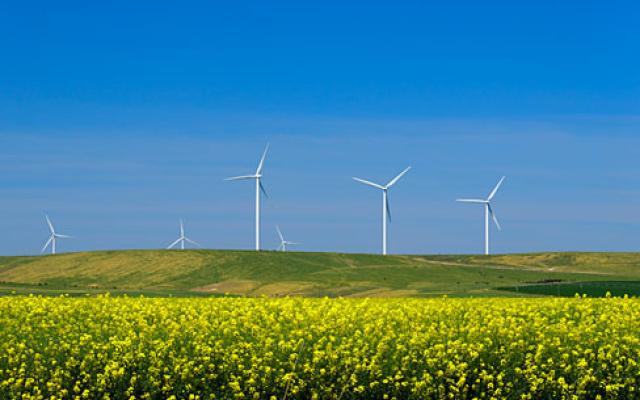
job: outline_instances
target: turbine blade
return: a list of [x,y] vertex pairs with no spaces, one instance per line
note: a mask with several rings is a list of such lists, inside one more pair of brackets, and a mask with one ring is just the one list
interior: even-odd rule
[[256,171],[256,175],[260,175],[263,168],[265,159],[269,148],[269,144],[267,144],[260,160],[258,167]]
[[367,185],[383,190],[384,190],[384,187],[378,184],[362,179],[355,177],[353,177],[354,180]]
[[490,213],[493,221],[500,232],[501,228],[501,227],[495,214],[490,204],[487,204]]
[[186,237],[184,237],[184,240],[194,245],[201,247],[201,245],[197,242]]
[[269,197],[261,181],[259,181],[259,186],[261,191],[265,196],[265,197],[269,198]]
[[506,177],[504,176],[503,176],[494,188],[489,195],[487,199],[489,202],[493,198]]
[[51,243],[53,239],[53,235],[52,237],[51,235],[45,244],[41,251],[41,253],[44,253],[48,247]]
[[411,167],[409,166],[389,182],[386,186],[388,188],[395,184],[399,179],[411,169]]
[[183,238],[184,236],[184,226],[183,221],[184,220],[180,219],[180,233]]
[[278,225],[276,225],[276,229],[281,241],[284,241],[284,238]]
[[54,233],[55,231],[51,221],[48,215],[45,215],[46,221],[49,227],[51,233]]
[[457,202],[477,203],[479,203],[484,204],[488,202],[486,200],[476,199],[456,199]]
[[182,239],[183,238],[178,238],[178,239],[168,246],[167,249],[171,249],[179,243]]
[[73,238],[73,236],[58,234],[53,235],[58,238]]
[[387,194],[386,209],[387,213],[387,217],[390,223],[392,221],[391,214],[390,206],[390,202]]
[[297,245],[301,243],[298,242],[294,242],[286,241],[284,242],[288,245]]
[[250,179],[254,179],[257,177],[254,175],[245,175],[241,176],[238,176],[226,178],[224,179],[225,181],[242,180]]

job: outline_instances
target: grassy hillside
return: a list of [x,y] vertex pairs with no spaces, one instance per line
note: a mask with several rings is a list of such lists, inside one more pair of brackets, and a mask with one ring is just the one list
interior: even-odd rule
[[[556,283],[616,281],[640,281],[640,253],[552,253],[482,256],[387,256],[356,254],[230,251],[195,250],[179,251],[152,250],[60,254],[53,256],[25,257],[0,257],[0,293],[92,293],[106,291],[121,293],[156,295],[218,295],[227,293],[243,295],[370,296],[495,295],[516,295],[527,291],[510,292],[500,291],[496,288],[519,288],[525,286],[551,282]],[[545,290],[533,293],[546,294]]]

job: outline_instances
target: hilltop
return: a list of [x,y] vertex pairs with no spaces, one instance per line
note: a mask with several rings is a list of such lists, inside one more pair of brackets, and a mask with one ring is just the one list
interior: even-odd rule
[[481,256],[467,255],[445,256],[345,254],[327,253],[230,251],[224,250],[126,250],[60,254],[51,256],[0,257],[0,293],[80,294],[105,292],[153,295],[201,296],[229,294],[257,296],[282,296],[286,295],[327,296],[415,297],[448,295],[481,296],[489,295],[556,294],[572,295],[577,290],[587,293],[593,286],[607,291],[610,286],[633,294],[640,289],[640,253],[545,253]]

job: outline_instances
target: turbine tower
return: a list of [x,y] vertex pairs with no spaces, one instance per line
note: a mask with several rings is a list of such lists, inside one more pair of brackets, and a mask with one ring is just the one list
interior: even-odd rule
[[501,227],[491,205],[491,201],[500,187],[504,180],[506,176],[503,176],[494,188],[486,199],[457,199],[456,201],[460,202],[475,203],[483,204],[485,211],[485,222],[484,226],[485,236],[485,255],[489,255],[489,217],[490,215],[498,230],[501,230]]
[[286,252],[286,246],[289,245],[296,245],[300,243],[285,240],[281,231],[279,227],[276,224],[276,229],[280,239],[280,246],[278,247],[278,251]]
[[42,249],[40,253],[44,253],[49,246],[51,246],[51,254],[56,254],[56,239],[72,238],[71,236],[65,235],[60,234],[56,233],[53,225],[48,215],[44,215],[49,228],[50,234],[49,238]]
[[246,175],[227,178],[225,180],[229,181],[234,180],[242,180],[255,179],[255,194],[256,198],[255,203],[255,250],[260,252],[260,205],[261,191],[267,198],[268,196],[261,181],[264,162],[270,145],[267,144],[254,175]]
[[381,185],[362,179],[354,177],[352,178],[355,180],[366,185],[382,190],[382,254],[385,255],[387,254],[387,219],[391,222],[391,216],[389,203],[388,198],[388,189],[392,186],[407,172],[412,168],[408,167],[385,185]]
[[181,246],[181,250],[185,250],[185,242],[188,242],[194,245],[199,246],[200,246],[200,244],[196,242],[185,236],[185,234],[183,221],[181,218],[180,223],[180,237],[175,241],[167,247],[167,249],[171,249],[177,245],[179,242]]

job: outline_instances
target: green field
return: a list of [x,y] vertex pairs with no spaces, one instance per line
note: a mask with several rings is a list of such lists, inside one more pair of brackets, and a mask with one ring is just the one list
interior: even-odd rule
[[[196,250],[178,251],[154,250],[133,250],[62,254],[53,256],[0,257],[0,294],[17,294],[34,293],[42,295],[103,293],[157,296],[218,296],[228,294],[258,296],[282,296],[286,295],[364,297],[423,297],[449,295],[462,296],[572,295],[576,293],[606,293],[608,284],[618,294],[623,294],[626,284],[632,294],[637,294],[640,277],[640,253],[549,253],[479,256],[385,256],[360,254],[230,251]],[[598,286],[595,291],[580,290],[580,282],[586,282],[589,289]]]
[[625,295],[632,296],[640,296],[640,281],[603,281],[599,282],[558,282],[533,285],[503,287],[498,289],[512,292],[516,292],[524,294],[532,294],[570,297],[578,294],[583,294],[592,297],[604,297],[608,295],[621,297]]

